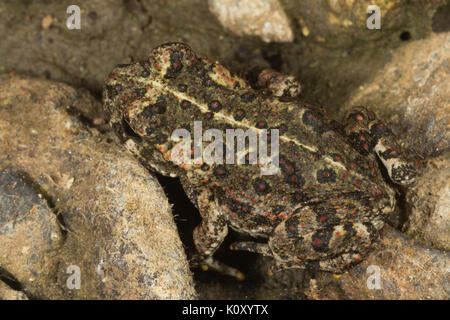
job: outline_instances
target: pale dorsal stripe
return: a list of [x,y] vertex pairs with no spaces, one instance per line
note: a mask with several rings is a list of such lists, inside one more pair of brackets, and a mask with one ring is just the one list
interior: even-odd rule
[[[150,83],[151,86],[159,90],[169,92],[181,100],[185,100],[190,101],[191,105],[195,105],[203,113],[209,112],[208,106],[204,103],[200,103],[196,100],[182,92],[174,90],[170,90],[165,84],[159,81],[155,80],[150,80],[147,78],[138,78],[139,82],[144,86]],[[223,119],[226,122],[237,127],[244,127],[250,129],[256,130],[257,133],[261,133],[262,129],[257,128],[248,123],[248,121],[237,121],[233,118],[228,115],[224,114],[220,112],[215,112],[214,115],[215,118]],[[283,141],[288,143],[291,142],[309,151],[313,152],[317,152],[318,150],[316,147],[307,145],[302,143],[295,139],[282,135],[279,138]],[[323,159],[332,166],[333,166],[342,170],[348,170],[342,163],[336,162],[328,156],[324,156]],[[356,173],[354,174],[361,178],[365,178]]]

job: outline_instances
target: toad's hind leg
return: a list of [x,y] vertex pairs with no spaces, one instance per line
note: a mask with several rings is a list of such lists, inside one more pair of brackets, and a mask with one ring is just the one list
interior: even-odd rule
[[[354,214],[350,213],[355,220],[351,222],[349,217],[345,216],[346,210],[342,204],[342,212],[338,211],[330,215],[331,210],[324,208],[305,207],[282,222],[275,228],[273,236],[269,240],[268,245],[276,261],[277,265],[274,271],[290,268],[305,268],[309,267],[336,273],[342,273],[362,260],[365,255],[370,251],[372,245],[379,237],[379,229],[383,226],[381,218],[369,217],[371,210],[362,209]],[[328,216],[324,215],[328,211]]]
[[194,242],[199,255],[198,262],[204,270],[212,269],[226,275],[229,275],[241,280],[245,278],[243,273],[236,269],[226,265],[213,257],[213,255],[220,246],[228,233],[228,222],[225,215],[221,213],[211,191],[204,189],[196,198],[197,205],[202,218],[202,223],[195,228],[193,236]]
[[257,79],[257,86],[262,88],[266,88],[272,90],[274,95],[280,97],[285,97],[294,98],[300,95],[301,90],[301,86],[299,82],[291,75],[285,75],[271,69],[264,69],[258,74]]
[[367,155],[372,152],[375,152],[386,168],[389,176],[392,181],[401,185],[410,185],[414,183],[417,175],[416,170],[407,158],[405,152],[397,142],[395,137],[392,132],[388,127],[375,117],[374,113],[369,111],[363,107],[353,107],[347,114],[345,118],[345,132],[349,138],[352,145],[363,155]]
[[260,254],[267,256],[273,257],[272,253],[267,243],[261,243],[250,241],[243,241],[241,242],[236,242],[231,244],[230,247],[231,250],[236,250],[247,251]]

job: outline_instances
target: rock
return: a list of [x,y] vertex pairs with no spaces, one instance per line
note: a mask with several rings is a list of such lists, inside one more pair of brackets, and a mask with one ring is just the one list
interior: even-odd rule
[[13,289],[7,285],[2,281],[0,281],[0,300],[28,300],[27,296],[22,292]]
[[450,72],[450,32],[433,35],[425,40],[414,41],[400,48],[395,52],[391,61],[375,75],[374,79],[352,95],[346,103],[342,113],[354,105],[364,105],[374,110],[381,119],[386,119],[387,123],[404,143],[406,148],[416,152],[416,158],[423,158],[427,160],[417,184],[408,190],[406,198],[410,213],[410,217],[404,228],[407,234],[427,245],[442,248],[449,248],[450,212],[448,203],[450,184],[450,157],[448,152],[435,159],[430,158],[450,149],[450,84],[448,80]]
[[[450,262],[450,254],[444,251],[423,247],[415,243],[394,229],[387,227],[383,233],[380,248],[360,264],[337,280],[346,296],[351,299],[447,299],[450,295],[450,284],[448,274],[448,270]],[[376,289],[376,283],[374,279],[369,277],[375,275],[376,270],[380,270],[380,289]],[[372,269],[367,268],[372,265]]]
[[[312,0],[300,1],[281,0],[282,5],[289,17],[297,21],[299,25],[294,32],[310,38],[321,45],[334,48],[352,46],[364,43],[370,46],[381,40],[385,42],[402,36],[415,39],[424,37],[432,31],[432,17],[437,8],[446,2],[442,0],[436,0],[424,2],[409,3],[405,0],[374,1],[370,0],[346,1],[335,0],[317,1]],[[367,19],[373,14],[373,10],[368,12],[368,6],[377,5],[380,13],[380,29],[367,29]]]
[[307,296],[311,299],[354,299],[358,300],[365,299],[409,300],[414,299],[448,299],[450,292],[450,284],[448,274],[448,269],[450,261],[450,254],[445,251],[427,248],[419,245],[391,227],[387,226],[383,229],[382,238],[376,250],[371,253],[363,262],[341,276],[333,276],[323,273],[319,274],[316,280],[311,281],[310,286],[306,292]]
[[[375,111],[395,132],[407,149],[415,150],[418,158],[425,158],[423,169],[415,186],[408,189],[402,208],[410,213],[403,229],[411,239],[387,225],[383,231],[380,244],[362,263],[337,279],[329,275],[322,274],[310,287],[306,293],[311,299],[448,299],[450,288],[448,273],[450,258],[448,251],[449,245],[449,190],[450,172],[449,153],[444,151],[449,149],[450,84],[448,78],[450,72],[449,57],[450,33],[432,34],[428,39],[409,42],[395,51],[390,62],[374,74],[373,79],[351,94],[340,111],[341,116],[353,106],[364,105]],[[367,285],[370,276],[374,274],[375,270],[380,270],[381,289],[375,289]]]
[[[233,62],[236,50],[240,45],[255,47],[254,43],[261,43],[259,38],[242,38],[224,29],[214,15],[209,11],[207,1],[190,0],[186,1],[133,1],[111,0],[106,2],[102,0],[81,0],[76,3],[81,8],[81,30],[68,30],[65,22],[69,16],[65,11],[70,3],[58,1],[49,3],[39,2],[26,3],[0,1],[0,32],[3,36],[0,47],[0,73],[13,72],[31,75],[46,79],[64,82],[79,87],[87,88],[92,92],[101,94],[104,77],[117,65],[145,59],[154,47],[166,42],[177,41],[185,41],[204,55],[222,61]],[[43,18],[49,15],[54,19],[48,29],[42,28]]]
[[49,28],[53,22],[53,20],[52,16],[49,15],[45,16],[42,20],[41,25],[44,30]]
[[[12,169],[8,168],[0,171],[0,267],[13,274],[15,278],[24,288],[25,293],[30,296],[43,297],[47,290],[53,291],[57,290],[53,278],[56,271],[55,258],[56,260],[63,241],[62,233],[58,224],[56,216],[48,206],[45,200]],[[43,287],[41,283],[48,283],[47,288]]]
[[381,119],[385,119],[391,127],[396,129],[396,133],[405,143],[406,147],[413,149],[424,157],[442,152],[450,147],[450,132],[449,128],[450,120],[450,83],[448,79],[450,72],[450,32],[433,35],[427,39],[410,42],[397,50],[389,63],[376,73],[374,79],[352,94],[341,111],[341,115],[355,105],[364,105],[373,109]]
[[320,274],[318,279],[310,279],[309,286],[305,292],[306,296],[311,300],[339,300],[348,299],[342,291],[342,290],[336,282],[336,280],[331,280],[329,276],[325,279]]
[[[6,260],[0,261],[0,266],[13,275],[19,282],[25,292],[35,298],[64,299],[188,299],[196,296],[188,263],[172,217],[170,205],[157,181],[121,146],[117,144],[115,136],[107,132],[101,136],[95,127],[83,124],[74,114],[74,105],[96,103],[83,111],[101,109],[100,105],[87,95],[64,84],[22,77],[1,75],[0,80],[0,168],[13,168],[14,172],[26,173],[27,180],[52,206],[52,211],[58,215],[63,229],[63,241],[57,253],[48,261],[48,272],[52,277],[50,282],[39,273],[35,274],[33,286],[22,279],[33,270],[25,264],[20,270]],[[0,249],[9,249],[8,257],[21,254],[16,248],[21,248],[28,242],[19,236],[22,229],[18,229],[8,241],[0,238]],[[29,214],[33,225],[26,225],[34,237],[39,237],[40,231],[47,225],[37,219],[35,214]],[[79,267],[81,288],[77,289],[76,272]],[[34,257],[38,263],[47,262],[42,254]],[[48,212],[47,216],[55,218],[55,214]]]
[[259,36],[264,42],[293,42],[294,36],[289,21],[278,0],[213,0],[209,0],[209,7],[211,11],[218,19],[224,27],[239,35],[254,35]]
[[450,152],[436,158],[428,160],[421,176],[418,179],[416,186],[408,190],[406,197],[407,202],[410,206],[408,220],[403,229],[405,233],[427,246],[450,250],[450,166]]

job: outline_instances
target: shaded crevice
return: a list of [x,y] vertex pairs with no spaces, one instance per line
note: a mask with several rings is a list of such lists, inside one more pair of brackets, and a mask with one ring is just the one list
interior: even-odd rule
[[1,266],[0,268],[0,281],[1,281],[7,285],[7,286],[13,290],[23,292],[23,288],[19,281],[9,272],[3,268]]
[[447,4],[438,8],[433,16],[432,21],[432,31],[436,33],[439,33],[446,32],[450,31],[450,3],[447,3]]
[[39,298],[35,296],[31,293],[25,288],[23,286],[15,276],[5,269],[1,267],[0,268],[0,281],[2,282],[12,290],[17,291],[22,293],[30,300],[39,300]]
[[[175,222],[182,242],[185,247],[186,253],[189,260],[196,251],[193,239],[193,230],[201,221],[201,217],[198,211],[194,205],[189,199],[185,192],[181,183],[178,178],[171,178],[156,173],[157,180],[161,185],[172,207]],[[229,232],[224,241],[214,255],[215,258],[246,273],[252,269],[258,254],[242,251],[233,251],[229,250],[230,244],[237,241],[256,240],[249,236],[237,232],[229,227]],[[202,282],[215,281],[220,281],[225,283],[231,281],[239,281],[230,277],[221,275],[213,271],[204,272],[199,269],[193,269],[195,279]],[[256,281],[257,279],[250,277],[248,281]]]
[[94,119],[92,119],[85,115],[79,110],[76,108],[72,106],[67,106],[65,109],[69,115],[74,117],[79,121],[85,126],[89,128],[94,128],[98,130],[99,132],[104,133],[109,132],[110,128],[108,124],[103,124],[99,125],[94,123]]
[[27,172],[21,170],[15,171],[25,183],[32,189],[33,189],[36,194],[41,196],[45,201],[48,207],[56,217],[57,220],[60,225],[60,229],[63,241],[65,241],[67,234],[67,228],[62,216],[58,211],[55,201],[51,195],[36,182],[33,179]]
[[265,60],[269,63],[271,68],[279,72],[283,71],[282,70],[283,63],[284,63],[281,52],[279,47],[275,46],[277,45],[275,44],[271,45],[268,45],[268,47],[262,50],[262,55]]

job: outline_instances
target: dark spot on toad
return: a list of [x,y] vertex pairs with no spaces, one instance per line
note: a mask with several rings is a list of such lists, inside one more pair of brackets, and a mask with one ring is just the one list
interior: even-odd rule
[[316,219],[318,223],[322,225],[322,227],[326,225],[338,225],[340,221],[340,219],[336,216],[337,212],[335,208],[328,206],[317,206],[314,210],[316,213]]
[[392,180],[399,183],[403,183],[407,184],[408,183],[412,183],[417,175],[415,168],[411,165],[404,164],[397,167],[392,168],[391,177],[392,175]]
[[281,124],[278,128],[282,134],[286,132],[288,128],[289,127],[285,124]]
[[165,78],[171,79],[172,78],[176,78],[181,71],[183,67],[182,61],[182,54],[178,52],[173,52],[170,56],[170,66],[166,71]]
[[294,163],[288,160],[287,160],[285,156],[281,155],[280,157],[279,155],[279,164],[283,173],[289,174],[293,174],[295,170],[295,166]]
[[371,135],[378,138],[385,136],[391,135],[391,132],[388,127],[387,127],[382,123],[378,123],[373,125],[372,126],[370,129]]
[[238,109],[234,114],[234,119],[238,121],[240,121],[245,118],[246,114],[244,110],[242,109]]
[[316,252],[327,252],[329,249],[328,245],[330,240],[332,236],[332,231],[324,230],[325,231],[320,231],[315,233],[312,237],[312,246]]
[[346,232],[346,237],[349,238],[355,237],[357,233],[358,232],[354,229],[352,224],[347,223],[347,224],[344,225],[344,229]]
[[336,181],[336,174],[334,170],[329,168],[325,168],[327,169],[322,169],[317,171],[317,181],[320,183],[332,183]]
[[225,166],[222,165],[218,165],[218,166],[214,168],[214,174],[217,176],[224,176],[228,174],[228,172],[225,167]]
[[208,112],[204,114],[204,118],[207,120],[209,120],[213,118],[214,114],[215,113],[209,112]]
[[253,184],[255,191],[259,194],[265,194],[269,192],[270,188],[269,184],[267,182],[260,178],[256,178]]
[[187,89],[187,85],[183,84],[179,84],[178,86],[178,90],[181,92],[186,92]]
[[257,122],[256,125],[256,126],[258,129],[262,129],[267,128],[267,122],[263,120],[261,120]]
[[139,88],[134,90],[134,95],[136,98],[140,98],[144,96],[146,94],[147,90],[144,88]]
[[159,134],[156,140],[157,145],[158,144],[163,144],[167,142],[167,135],[163,134]]
[[208,105],[210,111],[214,112],[218,112],[222,107],[221,103],[217,100],[212,100],[214,101],[211,101]]
[[358,132],[353,132],[349,135],[349,139],[351,144],[360,154],[365,156],[369,154],[373,148],[374,146],[374,140],[370,138],[369,134],[362,131]]
[[298,227],[300,224],[299,217],[295,215],[286,220],[285,225],[285,230],[289,238],[297,238],[298,236]]
[[286,180],[289,183],[300,187],[304,185],[305,184],[305,180],[301,174],[301,172],[296,172],[296,173],[289,175]]
[[191,102],[187,100],[182,100],[180,104],[180,106],[182,109],[186,109],[190,107],[191,106]]
[[308,111],[305,111],[302,117],[302,120],[305,125],[313,127],[314,131],[319,131],[319,128],[321,128],[322,124],[321,120],[319,119],[318,114],[310,110],[306,110]]
[[309,194],[299,191],[297,193],[296,191],[292,197],[293,202],[296,203],[304,203],[309,201],[311,197]]
[[161,96],[162,97],[159,97],[156,103],[152,105],[150,105],[152,113],[155,114],[162,114],[166,112],[166,106],[167,104],[165,98]]

